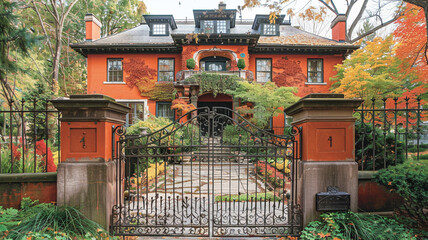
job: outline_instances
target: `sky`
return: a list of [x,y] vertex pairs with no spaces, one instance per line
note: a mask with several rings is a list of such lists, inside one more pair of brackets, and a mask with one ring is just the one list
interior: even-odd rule
[[[144,0],[145,3],[150,14],[173,14],[175,20],[188,18],[189,19],[193,19],[193,9],[217,9],[220,1],[216,0]],[[242,19],[254,19],[255,14],[268,14],[269,10],[265,8],[256,8],[252,9],[246,9],[242,11]],[[237,9],[238,4],[239,5],[243,6],[244,0],[223,0],[224,3],[226,3],[226,8],[231,9]],[[240,16],[237,14],[237,18]]]
[[[220,0],[144,0],[148,11],[151,14],[172,14],[176,20],[186,19],[193,19],[193,9],[217,9]],[[333,20],[334,16],[329,11],[329,16],[325,19],[325,23],[321,24],[322,28],[318,26],[318,30],[312,31],[312,26],[308,23],[304,23],[295,18],[291,20],[291,25],[296,26],[306,24],[303,28],[318,35],[330,38],[331,36],[330,22]],[[285,4],[284,10],[282,14],[285,14],[287,8],[292,8],[296,15],[311,6],[320,6],[318,0],[297,0],[290,3]],[[242,10],[242,18],[245,19],[253,20],[256,14],[269,14],[269,8],[258,7],[256,8]],[[223,0],[227,9],[238,9],[238,5],[242,6],[244,4],[244,0]],[[336,0],[336,6],[341,13],[346,12],[346,1],[342,0]],[[391,31],[391,27],[387,27],[378,32],[379,35],[388,35]],[[356,4],[355,11],[351,12],[350,19],[358,13],[360,1]],[[371,0],[370,3],[373,3],[377,1]],[[239,17],[239,13],[237,13],[237,20]],[[386,9],[389,12],[394,10]],[[393,1],[391,0],[381,0],[384,1]]]

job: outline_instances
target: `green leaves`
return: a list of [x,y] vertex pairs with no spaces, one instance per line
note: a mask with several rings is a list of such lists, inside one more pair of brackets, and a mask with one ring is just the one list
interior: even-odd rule
[[296,102],[299,98],[294,95],[298,88],[290,87],[278,87],[272,82],[268,82],[263,85],[257,83],[239,82],[237,88],[234,90],[229,90],[225,92],[232,95],[236,98],[239,98],[246,102],[250,102],[254,104],[254,108],[250,109],[246,108],[242,110],[246,113],[253,114],[255,124],[261,127],[266,127],[269,123],[270,118],[278,115],[282,113],[282,109],[287,107]]
[[419,161],[406,161],[405,163],[395,166],[391,166],[385,169],[379,170],[375,176],[375,181],[384,186],[392,192],[395,192],[405,199],[403,207],[400,210],[401,215],[407,216],[416,221],[417,225],[415,227],[425,228],[428,224],[428,214],[423,210],[428,208],[428,160],[421,160]]

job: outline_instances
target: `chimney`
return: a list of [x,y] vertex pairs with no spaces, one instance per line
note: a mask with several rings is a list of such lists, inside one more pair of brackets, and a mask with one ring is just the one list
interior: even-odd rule
[[226,9],[226,4],[222,1],[221,0],[218,6],[219,11],[222,11]]
[[101,23],[93,14],[89,13],[85,15],[84,19],[86,23],[86,40],[89,41],[93,41],[99,39],[101,35],[101,29],[102,25]]
[[332,21],[331,25],[332,33],[332,39],[339,42],[345,42],[346,38],[346,17],[344,14],[340,14],[336,16],[336,18]]

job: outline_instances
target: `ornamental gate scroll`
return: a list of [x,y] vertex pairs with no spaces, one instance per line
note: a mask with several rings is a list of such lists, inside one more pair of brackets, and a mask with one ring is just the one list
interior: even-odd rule
[[116,235],[179,236],[297,236],[302,228],[302,215],[300,207],[296,202],[296,187],[297,163],[300,159],[301,129],[290,128],[284,136],[275,135],[258,128],[234,111],[226,108],[215,107],[211,110],[207,108],[200,108],[186,114],[170,125],[157,131],[140,135],[127,135],[122,127],[115,129],[113,133],[120,136],[114,147],[117,169],[118,184],[115,204],[113,208],[111,230]]

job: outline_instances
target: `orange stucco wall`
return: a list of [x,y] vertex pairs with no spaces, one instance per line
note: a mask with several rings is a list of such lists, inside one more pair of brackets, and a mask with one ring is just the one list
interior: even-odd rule
[[[248,54],[248,46],[238,45],[188,45],[183,47],[182,53],[178,54],[92,54],[88,55],[88,84],[87,93],[90,94],[98,93],[107,95],[116,99],[147,99],[147,97],[142,97],[137,87],[130,87],[123,83],[106,83],[107,79],[107,58],[122,58],[124,63],[133,58],[137,58],[143,60],[148,67],[158,72],[158,58],[175,58],[175,74],[181,70],[187,70],[186,65],[186,60],[190,58],[196,58],[197,65],[195,70],[199,69],[198,67],[200,59],[211,56],[223,56],[232,60],[231,70],[237,70],[235,59],[245,58],[246,65],[245,69],[253,72],[256,79],[256,69],[255,64],[257,58],[267,58],[272,59],[272,79],[280,77],[283,85],[299,87],[297,95],[301,97],[311,93],[328,93],[331,86],[329,79],[335,75],[334,66],[343,61],[343,55],[302,55],[296,54],[292,55],[288,54]],[[307,80],[307,62],[308,58],[315,58],[323,60],[323,74],[324,84],[306,84]],[[278,62],[285,60],[293,63],[293,74],[282,77],[281,73],[285,71],[291,71],[285,67],[278,67]],[[282,133],[283,129],[277,128],[284,125],[284,115],[273,118],[272,126],[275,128],[275,133]],[[150,114],[156,115],[156,101],[147,100],[147,103]],[[129,73],[124,71],[123,76],[125,83]],[[204,50],[218,49],[208,52]],[[241,54],[246,54],[242,58]]]
[[[147,99],[141,96],[139,90],[135,87],[132,88],[125,84],[121,83],[105,83],[107,80],[107,58],[122,58],[124,63],[125,62],[132,58],[142,59],[148,67],[157,71],[158,67],[158,58],[175,58],[175,75],[181,68],[180,64],[181,62],[181,54],[90,54],[87,61],[88,69],[88,81],[87,94],[103,94],[116,99]],[[126,83],[127,72],[123,72],[123,78]]]
[[[272,78],[274,79],[281,72],[285,69],[279,69],[274,66],[276,62],[282,59],[286,59],[298,65],[301,69],[301,73],[293,72],[294,76],[292,75],[287,77],[286,81],[290,79],[290,85],[293,86],[298,87],[298,91],[297,95],[301,97],[305,96],[311,93],[328,93],[332,83],[328,80],[332,77],[335,76],[336,72],[334,69],[334,65],[341,63],[343,59],[342,55],[298,55],[276,54],[250,54],[250,65],[248,69],[254,73],[254,77],[256,78],[256,59],[263,58],[272,59]],[[325,84],[317,85],[319,84],[305,84],[307,80],[307,59],[323,59],[323,77]]]

